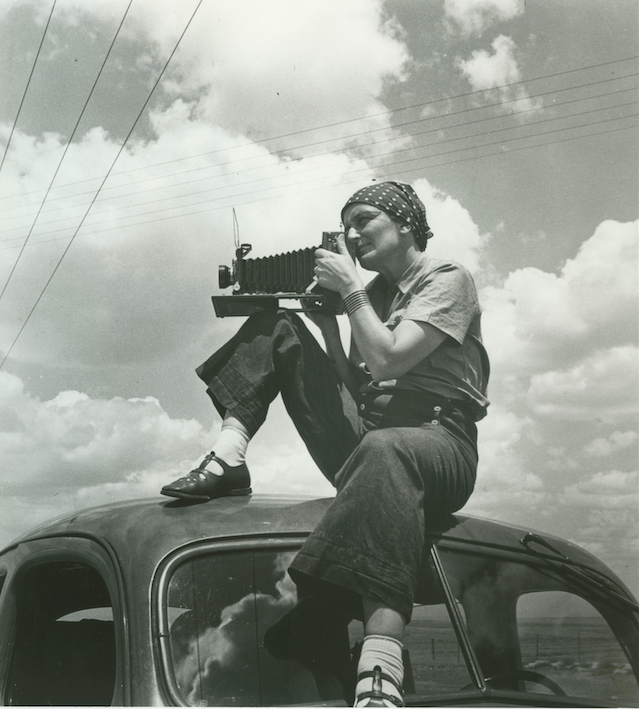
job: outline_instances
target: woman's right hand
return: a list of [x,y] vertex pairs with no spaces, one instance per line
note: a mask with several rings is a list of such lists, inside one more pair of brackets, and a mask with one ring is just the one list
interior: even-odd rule
[[337,319],[335,314],[324,312],[319,307],[306,304],[302,299],[302,310],[304,315],[315,325],[319,328],[325,340],[333,334],[339,334]]

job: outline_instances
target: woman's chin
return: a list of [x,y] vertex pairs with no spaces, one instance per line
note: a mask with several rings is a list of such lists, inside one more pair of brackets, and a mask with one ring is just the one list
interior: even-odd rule
[[377,270],[376,265],[376,260],[372,251],[364,251],[364,253],[357,252],[357,259],[361,267],[366,270],[371,270],[373,271]]

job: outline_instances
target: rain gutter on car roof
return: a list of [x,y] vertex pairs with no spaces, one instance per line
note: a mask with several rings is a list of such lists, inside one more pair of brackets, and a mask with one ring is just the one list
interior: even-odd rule
[[[552,544],[536,533],[528,532],[520,541],[526,550],[538,559],[542,559],[550,569],[564,577],[568,576],[576,582],[587,585],[590,590],[593,586],[600,591],[604,591],[607,597],[612,595],[612,600],[634,611],[639,613],[639,605],[632,600],[620,594],[605,575],[578,562],[572,560],[556,548]],[[557,557],[551,557],[538,551],[530,546],[536,544],[554,553]]]

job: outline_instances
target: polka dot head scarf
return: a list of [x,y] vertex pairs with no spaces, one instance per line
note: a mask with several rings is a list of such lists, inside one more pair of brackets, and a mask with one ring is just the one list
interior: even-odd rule
[[427,223],[425,207],[413,188],[409,184],[392,181],[376,183],[361,189],[351,196],[344,206],[341,213],[343,222],[344,211],[351,205],[357,203],[369,204],[382,210],[411,228],[421,250],[425,250],[427,240],[434,236]]

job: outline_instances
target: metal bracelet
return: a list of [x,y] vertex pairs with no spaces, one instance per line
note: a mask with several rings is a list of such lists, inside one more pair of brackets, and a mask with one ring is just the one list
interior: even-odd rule
[[343,300],[346,312],[350,317],[357,309],[371,304],[367,292],[364,290],[357,290],[345,297]]

